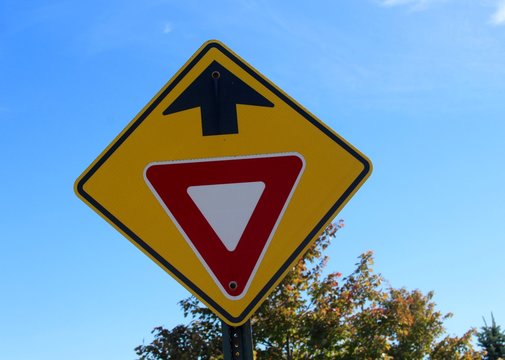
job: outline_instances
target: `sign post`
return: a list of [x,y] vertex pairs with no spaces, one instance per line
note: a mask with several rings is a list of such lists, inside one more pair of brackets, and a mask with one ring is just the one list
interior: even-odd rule
[[253,360],[254,356],[251,321],[249,319],[246,323],[238,327],[234,327],[222,322],[223,344],[223,348],[224,360]]
[[250,325],[241,328],[307,249],[366,180],[371,172],[371,163],[365,156],[223,44],[216,41],[209,41],[203,45],[82,174],[75,183],[76,194],[87,204],[208,307],[224,322],[225,334],[245,339],[242,353],[247,354],[250,342]]

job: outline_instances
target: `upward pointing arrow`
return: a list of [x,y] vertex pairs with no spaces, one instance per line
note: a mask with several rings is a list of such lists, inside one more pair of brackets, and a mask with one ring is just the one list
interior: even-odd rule
[[275,105],[217,62],[213,61],[191,84],[162,114],[167,115],[197,107],[201,108],[202,130],[203,136],[230,134],[238,134],[237,112],[236,105],[238,104],[271,107]]

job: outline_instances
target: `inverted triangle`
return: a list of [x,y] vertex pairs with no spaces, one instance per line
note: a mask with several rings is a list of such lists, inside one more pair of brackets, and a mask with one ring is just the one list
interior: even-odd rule
[[[231,299],[238,299],[244,296],[286,210],[304,168],[304,161],[302,156],[296,153],[284,153],[249,156],[181,161],[157,162],[146,165],[144,176],[147,184],[160,204],[179,230],[225,296]],[[225,210],[219,210],[220,206],[239,209],[239,225],[229,224],[236,229],[227,229]],[[234,199],[239,192],[250,192],[240,200]],[[262,190],[259,184],[265,184]]]
[[227,249],[229,251],[234,251],[237,246],[263,192],[265,185],[263,182],[247,182],[245,183],[219,184],[194,186],[189,187],[187,191],[189,195]]

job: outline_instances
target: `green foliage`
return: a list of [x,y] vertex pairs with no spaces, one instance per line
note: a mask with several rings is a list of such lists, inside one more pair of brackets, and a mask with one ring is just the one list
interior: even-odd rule
[[493,314],[491,314],[492,321],[491,326],[488,326],[484,318],[483,320],[485,325],[477,335],[478,339],[479,345],[485,350],[486,354],[484,357],[485,360],[494,360],[505,359],[505,334],[495,322]]
[[196,322],[192,322],[189,326],[179,325],[170,330],[165,329],[162,327],[157,327],[153,329],[154,339],[149,345],[141,345],[135,348],[136,354],[140,356],[139,360],[163,360],[167,359],[190,360],[200,359],[205,360],[222,359],[221,334],[214,331],[206,332],[202,332],[201,326]]
[[[471,343],[473,329],[460,337],[445,336],[444,322],[451,314],[444,315],[436,310],[432,292],[424,294],[417,290],[412,291],[383,286],[384,280],[381,275],[373,272],[373,252],[367,252],[359,256],[355,269],[347,278],[338,272],[324,273],[328,259],[324,252],[331,240],[343,225],[341,221],[329,226],[312,247],[260,307],[251,319],[256,355],[257,359],[322,359],[343,360],[402,359],[467,360],[482,359],[482,354],[474,350]],[[183,339],[191,339],[192,333],[202,334],[200,340],[207,343],[194,343],[196,349],[207,349],[206,356],[195,352],[191,359],[217,359],[221,351],[220,322],[216,316],[191,296],[180,303],[185,315],[194,319]],[[185,359],[165,352],[166,357],[152,357],[151,345],[135,348],[141,360]],[[179,343],[170,341],[167,348],[183,349]],[[159,353],[162,341],[155,348]],[[157,328],[157,334],[166,329]],[[155,342],[161,340],[155,336]]]

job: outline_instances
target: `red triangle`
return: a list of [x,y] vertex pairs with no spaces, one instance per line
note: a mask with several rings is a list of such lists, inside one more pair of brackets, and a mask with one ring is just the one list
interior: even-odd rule
[[[145,168],[145,180],[160,203],[164,208],[223,292],[227,297],[236,299],[245,295],[256,270],[285,210],[304,167],[304,161],[301,155],[294,153],[253,156],[151,163]],[[189,195],[188,188],[193,186],[242,183],[262,181],[266,186],[234,251],[228,250]]]

